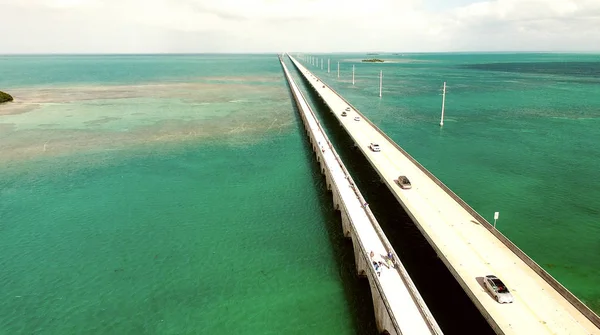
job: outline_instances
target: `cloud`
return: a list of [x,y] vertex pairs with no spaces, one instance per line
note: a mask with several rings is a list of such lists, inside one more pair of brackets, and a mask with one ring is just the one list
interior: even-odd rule
[[446,32],[454,37],[453,41],[457,49],[477,50],[477,48],[494,51],[507,50],[581,51],[600,51],[600,2],[587,0],[498,0],[477,3],[452,10],[444,21]]
[[[224,52],[270,52],[293,50],[308,52],[391,51],[449,51],[472,50],[486,51],[521,50],[600,50],[600,0],[496,0],[492,1],[462,0],[449,0],[441,11],[428,10],[431,0],[286,0],[102,0],[0,0],[3,14],[0,29],[7,38],[0,45],[0,53],[63,53]],[[454,7],[448,4],[457,1]]]
[[587,0],[499,0],[476,3],[453,10],[452,13],[456,18],[466,22],[486,20],[514,21],[556,19],[588,17],[598,16],[600,13],[600,2]]

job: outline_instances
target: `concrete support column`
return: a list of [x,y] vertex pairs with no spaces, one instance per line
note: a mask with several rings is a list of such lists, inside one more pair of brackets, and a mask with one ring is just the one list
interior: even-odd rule
[[344,211],[341,212],[342,223],[342,227],[343,233],[346,238],[351,238],[351,231],[350,222],[348,216],[348,214]]
[[355,263],[357,268],[357,272],[359,276],[365,276],[368,269],[367,266],[370,266],[370,264],[367,264],[364,256],[360,254],[361,250],[361,248],[359,244],[358,237],[354,236],[354,232],[352,230],[351,233],[351,238],[352,240],[355,259]]
[[391,334],[397,334],[394,330],[393,322],[392,323],[385,305],[380,293],[374,282],[372,278],[369,278],[369,283],[371,290],[376,321],[377,329],[379,333],[386,331]]
[[335,188],[333,188],[332,191],[333,203],[335,211],[336,210],[340,210],[341,207],[342,209],[341,203],[341,199],[338,190]]

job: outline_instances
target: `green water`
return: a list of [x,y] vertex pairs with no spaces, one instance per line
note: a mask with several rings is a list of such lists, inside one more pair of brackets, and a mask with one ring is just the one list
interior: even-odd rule
[[90,158],[83,155],[53,162],[38,162],[23,172],[2,176],[2,190],[3,302],[1,329],[8,333],[126,333],[130,334],[235,333],[329,333],[333,330],[351,334],[352,325],[325,228],[327,224],[319,213],[321,205],[316,193],[323,190],[312,187],[313,179],[298,133],[279,136],[271,136],[251,146],[229,146],[216,143],[190,143],[185,146],[141,152],[127,151],[102,157],[111,162],[86,164]]
[[[87,67],[64,69],[56,64],[73,61],[71,57],[3,58],[3,83],[13,76],[19,103],[0,107],[0,163],[0,209],[1,281],[0,334],[281,334],[374,334],[373,314],[364,285],[353,273],[351,248],[341,235],[341,227],[304,139],[275,55],[237,57],[231,70],[222,69],[219,58],[213,62],[199,56],[187,66],[203,78],[173,82],[176,71],[167,72],[166,79],[154,74],[149,82],[129,82],[121,77],[122,68],[91,83],[69,72],[58,86],[22,80],[10,68],[21,69],[35,58],[42,79],[61,71],[87,73]],[[75,63],[90,64],[109,72],[114,58],[74,58]],[[158,57],[150,63],[167,60],[177,69],[180,58]],[[135,67],[148,59],[144,56],[121,65]],[[210,64],[205,74],[198,64]]]
[[[217,334],[371,334],[375,332],[368,286],[355,276],[351,246],[341,235],[339,222],[307,146],[275,55],[153,56],[0,56],[0,88],[16,96],[16,103],[0,106],[0,281],[0,334],[183,334],[190,333]],[[599,157],[600,85],[596,76],[600,57],[593,55],[507,55],[380,55],[403,62],[379,64],[360,64],[365,55],[333,55],[331,66],[341,59],[342,77],[311,67],[489,220],[499,210],[498,228],[595,310],[600,312],[600,291],[594,285],[600,275],[599,181],[594,177]],[[448,80],[447,117],[443,130],[438,126],[442,83]],[[378,99],[378,69],[384,69],[384,98]],[[353,88],[350,75],[351,63],[357,66],[357,82]]]

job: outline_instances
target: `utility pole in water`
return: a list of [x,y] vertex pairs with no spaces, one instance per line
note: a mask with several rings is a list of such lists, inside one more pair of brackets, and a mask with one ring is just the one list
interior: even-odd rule
[[444,82],[443,87],[443,93],[442,106],[441,117],[440,126],[443,126],[444,120],[445,101],[446,89],[446,82]]
[[382,74],[382,69],[380,72],[380,83],[379,87],[380,89],[379,96],[381,99],[382,95],[382,79],[383,75]]

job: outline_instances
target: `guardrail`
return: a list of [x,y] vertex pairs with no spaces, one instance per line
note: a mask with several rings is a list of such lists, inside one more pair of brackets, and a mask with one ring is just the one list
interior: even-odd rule
[[[546,271],[511,241],[471,207],[440,180],[403,149],[377,126],[367,118],[354,106],[332,88],[315,75],[319,82],[326,86],[342,100],[350,106],[381,135],[385,138],[397,149],[404,155],[418,168],[432,180],[464,209],[476,219],[508,248],[514,253],[553,288],[596,326],[600,328],[600,317],[572,293]],[[288,55],[295,65],[296,60]]]
[[[397,272],[407,288],[414,302],[416,303],[421,314],[426,321],[428,327],[433,334],[442,334],[442,332],[415,286],[407,271],[402,264],[397,254],[378,223],[371,210],[366,206],[362,206],[371,224],[385,248],[387,252],[391,252],[395,260],[395,268]],[[366,203],[364,198],[360,192],[355,186],[354,181],[336,151],[333,145],[329,140],[325,132],[312,109],[307,104],[308,110],[315,120],[320,132],[323,133],[326,143],[349,183],[354,193],[361,204]],[[371,260],[365,248],[359,238],[359,244],[361,248],[361,253],[370,269],[370,273],[375,281],[376,285],[392,321],[395,327],[398,326],[388,301],[371,265]],[[348,216],[356,237],[357,232],[351,218]],[[280,55],[280,61],[287,75],[289,73],[283,63],[283,60]],[[302,92],[298,89],[300,95],[304,101],[307,101]],[[294,90],[291,90],[298,105],[299,103]],[[341,201],[347,213],[349,213],[345,203]],[[335,186],[339,188],[334,178],[331,178]],[[400,330],[397,328],[398,334],[401,334]]]

